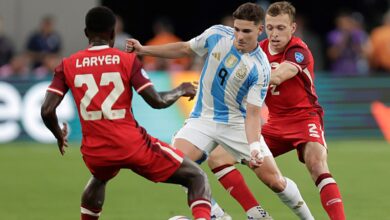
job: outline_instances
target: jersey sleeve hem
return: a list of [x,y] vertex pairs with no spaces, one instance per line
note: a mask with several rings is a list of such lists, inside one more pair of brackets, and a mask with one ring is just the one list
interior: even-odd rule
[[263,103],[262,101],[260,102],[256,101],[252,101],[248,99],[247,102],[248,103],[249,103],[256,106],[261,107],[262,107]]
[[302,67],[299,65],[293,62],[289,61],[283,61],[285,62],[295,66],[295,68],[296,66],[299,72],[302,72]]
[[141,92],[143,90],[148,87],[153,85],[153,83],[151,82],[149,82],[145,84],[136,90],[137,93]]
[[61,91],[57,89],[53,88],[49,88],[51,87],[47,88],[48,93],[49,92],[52,92],[57,94],[61,96],[64,96],[64,93]]

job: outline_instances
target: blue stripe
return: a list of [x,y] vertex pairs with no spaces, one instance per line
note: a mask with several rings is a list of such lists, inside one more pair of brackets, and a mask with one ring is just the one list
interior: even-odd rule
[[203,80],[205,73],[206,68],[207,70],[208,60],[208,56],[203,67],[201,74],[199,86],[199,93],[197,99],[197,101],[195,105],[194,109],[191,114],[190,117],[191,118],[199,118],[202,110],[203,89]]
[[[213,119],[216,121],[223,122],[227,123],[229,118],[229,110],[225,102],[225,91],[227,83],[232,74],[232,71],[236,65],[240,62],[241,58],[240,54],[238,54],[237,50],[234,49],[233,45],[230,50],[221,62],[215,74],[213,82],[212,81],[211,93],[213,97],[214,109],[214,115]],[[225,61],[229,56],[234,55],[237,59],[237,61],[235,65],[230,68],[225,67],[224,65]],[[218,75],[219,72],[222,68],[223,66],[227,70],[227,74],[228,74],[225,78],[224,84],[222,86],[221,83],[221,79]]]
[[256,56],[257,60],[258,59],[262,66],[262,71],[263,79],[264,77],[262,84],[263,82],[264,88],[261,90],[260,97],[263,103],[265,98],[265,97],[267,93],[268,87],[264,87],[269,84],[270,78],[270,76],[271,70],[269,65],[268,62],[265,62],[264,64],[263,54],[259,53]]
[[262,71],[263,71],[262,73],[264,77],[263,85],[267,85],[268,84],[270,79],[269,80],[271,69],[270,71],[270,67],[267,60],[267,62],[266,63],[264,59],[263,60],[263,55],[260,53],[259,52],[256,56],[256,59],[261,63]]
[[239,90],[236,97],[236,101],[239,105],[239,110],[240,110],[243,117],[245,118],[246,116],[246,111],[243,105],[242,104],[243,99],[248,93],[248,92],[250,85],[250,77],[249,75],[242,85]]
[[[200,81],[198,98],[193,111],[192,112],[190,116],[192,118],[196,118],[200,117],[202,111],[203,105],[202,101],[203,97],[203,81],[205,74],[206,71],[208,67],[208,62],[210,53],[208,53],[208,55],[205,61],[204,66],[201,73]],[[211,46],[208,49],[209,52],[212,51],[215,46],[222,37],[221,35],[216,34],[209,37],[208,37],[205,44]]]
[[[210,56],[210,52],[213,50],[216,45],[221,39],[222,37],[223,39],[223,36],[219,34],[214,34],[210,36],[206,39],[205,49],[206,48],[208,48],[208,55],[206,56]],[[203,69],[205,69],[204,67]]]

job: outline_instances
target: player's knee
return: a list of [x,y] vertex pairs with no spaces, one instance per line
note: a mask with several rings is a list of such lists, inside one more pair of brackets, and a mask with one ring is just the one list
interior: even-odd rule
[[215,167],[220,167],[227,164],[235,164],[236,162],[236,160],[229,154],[225,151],[221,149],[217,149],[213,151],[212,151],[209,156],[208,159],[208,166],[212,169],[217,168]]
[[208,165],[210,169],[214,169],[214,168],[219,166],[220,162],[217,160],[220,159],[216,156],[212,154],[210,154],[207,161]]
[[326,161],[327,159],[327,152],[325,147],[318,143],[314,142],[309,142],[305,145],[304,152],[304,157],[305,163],[315,163],[319,161]]
[[198,180],[198,182],[200,182],[207,183],[208,181],[208,177],[206,173],[200,168],[198,167],[197,166],[195,170],[194,168],[193,174],[194,172],[194,178]]
[[99,208],[103,207],[106,182],[107,181],[102,181],[92,177],[85,188],[82,197],[82,204],[88,207]]
[[183,180],[183,184],[187,187],[193,183],[201,183],[206,182],[208,181],[207,176],[207,175],[195,162],[189,161],[188,162],[185,169],[183,168],[184,172],[180,172],[181,179]]
[[305,163],[307,167],[311,173],[322,173],[327,171],[328,170],[327,165],[327,154],[326,149],[322,146],[321,145],[312,143],[312,145],[307,146],[305,152]]
[[264,179],[263,178],[263,182],[273,191],[277,193],[280,192],[281,192],[285,189],[286,185],[286,181],[283,176],[278,175],[274,174],[276,175],[271,175]]

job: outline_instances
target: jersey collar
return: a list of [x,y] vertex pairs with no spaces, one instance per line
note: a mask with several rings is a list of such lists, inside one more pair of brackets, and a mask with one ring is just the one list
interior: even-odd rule
[[257,45],[256,49],[255,49],[248,54],[251,56],[254,54],[259,52],[260,48],[260,47],[261,46]]
[[279,54],[279,53],[272,50],[270,46],[270,43],[268,43],[268,50],[271,56],[272,55],[273,56]]
[[91,51],[106,49],[109,48],[109,45],[101,45],[97,46],[92,46],[87,49]]
[[246,52],[244,53],[238,50],[235,46],[233,47],[238,53],[243,55],[244,54],[249,54],[247,55],[251,56],[259,52],[260,51],[260,47],[258,44],[257,47],[253,50],[250,52]]

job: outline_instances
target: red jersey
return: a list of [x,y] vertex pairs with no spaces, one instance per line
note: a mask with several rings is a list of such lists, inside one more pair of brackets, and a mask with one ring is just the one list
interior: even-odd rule
[[322,109],[318,102],[318,98],[316,94],[314,83],[314,61],[311,52],[305,43],[299,37],[292,37],[284,52],[276,54],[271,51],[269,47],[269,40],[267,39],[260,42],[260,46],[266,54],[272,69],[274,69],[283,62],[288,62],[297,67],[299,71],[298,74],[277,86],[271,86],[268,91],[265,101],[266,104],[269,109],[269,119],[275,118],[279,118],[310,114],[312,111],[319,112],[322,116]]
[[150,137],[143,128],[139,126],[133,116],[131,108],[132,92],[132,87],[138,92],[152,84],[142,69],[141,62],[137,59],[135,54],[129,54],[105,45],[92,47],[88,49],[80,51],[63,60],[61,64],[55,69],[55,74],[52,83],[47,90],[63,96],[70,88],[78,110],[82,129],[82,146],[81,150],[83,155],[101,159],[102,162],[115,161],[130,157],[142,146],[150,142]]

